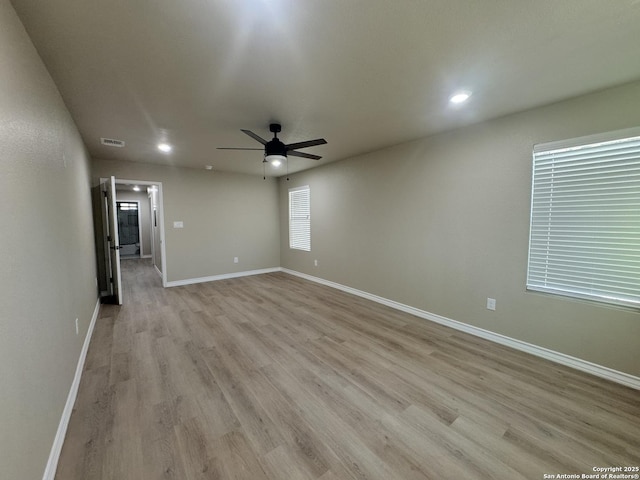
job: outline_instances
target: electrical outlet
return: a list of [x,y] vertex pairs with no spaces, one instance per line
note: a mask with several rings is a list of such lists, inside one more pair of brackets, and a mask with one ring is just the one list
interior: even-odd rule
[[79,335],[79,320],[77,317],[75,320],[75,325],[76,335]]
[[237,263],[235,264],[239,263],[239,259],[238,257],[234,257],[233,261],[235,262],[233,263]]
[[318,261],[316,258],[314,261],[314,266],[317,267],[318,265]]
[[491,298],[487,298],[487,303],[486,307],[487,309],[495,311],[496,309],[496,299]]

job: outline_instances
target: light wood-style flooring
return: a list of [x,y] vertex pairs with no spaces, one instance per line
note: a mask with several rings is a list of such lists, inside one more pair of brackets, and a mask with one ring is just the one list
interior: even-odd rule
[[617,385],[284,273],[277,273],[164,289],[148,260],[124,261],[125,306],[102,306],[89,350],[79,392],[57,471],[57,480],[237,479],[264,480],[540,479],[546,474],[593,474],[593,467],[640,465],[640,392]]

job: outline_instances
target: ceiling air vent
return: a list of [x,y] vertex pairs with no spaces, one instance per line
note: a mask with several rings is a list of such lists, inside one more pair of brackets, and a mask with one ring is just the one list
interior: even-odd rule
[[115,147],[123,147],[125,146],[125,142],[121,140],[106,138],[101,138],[101,142],[103,145]]

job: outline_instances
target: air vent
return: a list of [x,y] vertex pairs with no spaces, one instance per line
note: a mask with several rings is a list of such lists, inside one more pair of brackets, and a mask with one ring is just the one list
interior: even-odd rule
[[106,138],[101,138],[101,142],[103,145],[115,147],[123,147],[125,146],[125,142],[121,140]]

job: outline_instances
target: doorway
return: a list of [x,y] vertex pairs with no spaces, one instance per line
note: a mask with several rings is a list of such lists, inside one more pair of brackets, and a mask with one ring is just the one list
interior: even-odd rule
[[[118,254],[117,262],[114,258],[109,264],[109,241],[107,237],[108,232],[103,219],[101,241],[104,245],[105,255],[99,249],[98,268],[100,272],[99,286],[102,297],[109,297],[112,293],[112,282],[114,267],[120,268],[120,258],[149,258],[162,280],[163,288],[167,283],[164,226],[162,182],[143,180],[134,180],[114,178],[114,216],[117,220],[114,232],[117,232],[118,244],[115,248]],[[109,179],[101,178],[100,183],[109,183]],[[105,218],[105,212],[100,213]]]
[[[156,270],[161,277],[163,286],[166,287],[166,256],[164,240],[163,201],[162,183],[154,181],[123,179],[116,178],[116,201],[138,201],[138,216],[144,220],[137,223],[143,228],[141,232],[141,257],[150,257]],[[147,224],[150,230],[147,234],[146,228]],[[136,192],[139,197],[132,197]]]
[[[117,209],[118,230],[120,250],[120,259],[139,258],[142,256],[142,226],[140,214],[140,203],[137,201],[116,201]],[[116,192],[116,199],[118,197]]]

